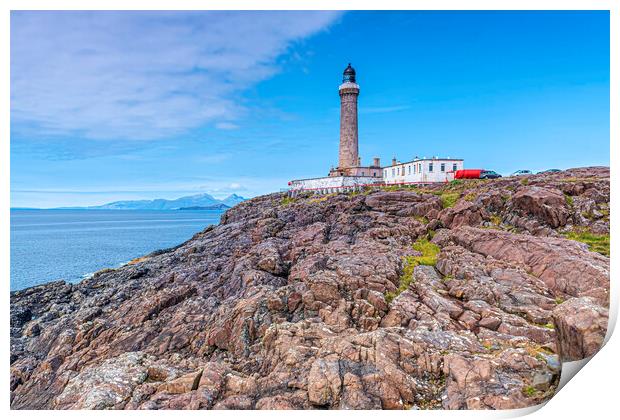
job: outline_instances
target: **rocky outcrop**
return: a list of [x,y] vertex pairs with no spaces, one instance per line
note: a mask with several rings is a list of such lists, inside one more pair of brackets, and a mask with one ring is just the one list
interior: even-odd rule
[[[538,404],[553,395],[561,369],[561,361],[588,357],[600,349],[607,326],[609,295],[609,258],[563,236],[570,229],[607,232],[609,210],[609,181],[606,169],[593,168],[528,178],[458,183],[392,191],[393,188],[358,193],[285,199],[281,193],[263,196],[242,203],[225,212],[218,226],[209,227],[175,249],[153,253],[128,266],[100,272],[77,284],[57,282],[11,293],[11,407],[15,409],[410,409],[511,409]],[[446,205],[445,194],[458,197],[454,206]]]
[[608,321],[608,308],[600,305],[593,299],[588,297],[572,298],[557,306],[553,312],[553,319],[557,330],[556,337],[558,345],[558,351],[563,360],[577,360],[592,356],[601,348],[606,334]]

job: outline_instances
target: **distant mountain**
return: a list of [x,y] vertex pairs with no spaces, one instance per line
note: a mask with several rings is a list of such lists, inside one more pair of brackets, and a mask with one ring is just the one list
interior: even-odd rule
[[188,196],[172,200],[161,199],[147,200],[139,200],[117,201],[97,206],[81,207],[87,209],[104,209],[127,210],[175,210],[183,208],[206,207],[212,207],[222,205],[231,207],[246,199],[235,194],[229,196],[222,200],[219,200],[206,193]]
[[227,205],[222,203],[212,205],[208,206],[200,206],[182,207],[178,209],[180,210],[226,210],[230,208],[231,207]]
[[221,200],[221,202],[229,207],[232,207],[241,202],[245,200],[246,199],[242,197],[235,194],[232,194],[225,198],[226,199]]

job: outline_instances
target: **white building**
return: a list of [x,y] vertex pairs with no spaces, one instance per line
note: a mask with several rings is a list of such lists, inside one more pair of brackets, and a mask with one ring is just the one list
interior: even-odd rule
[[417,158],[408,162],[399,162],[393,159],[392,165],[383,168],[383,180],[385,184],[407,184],[411,183],[416,184],[446,182],[453,180],[455,172],[463,169],[463,159],[440,158],[434,157],[432,158]]
[[331,176],[329,177],[323,177],[297,180],[293,180],[289,182],[290,191],[293,196],[302,191],[311,191],[320,194],[324,194],[344,192],[357,190],[363,187],[370,186],[383,185],[382,179],[372,176]]

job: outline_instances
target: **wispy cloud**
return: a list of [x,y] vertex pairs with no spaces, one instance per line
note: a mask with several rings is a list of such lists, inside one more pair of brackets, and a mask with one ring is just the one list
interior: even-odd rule
[[11,14],[11,95],[12,129],[34,137],[77,137],[85,139],[125,140],[153,140],[177,135],[208,123],[224,131],[238,128],[234,121],[243,115],[245,109],[234,100],[235,94],[278,72],[278,58],[295,42],[323,30],[338,18],[339,12],[20,12]]
[[229,122],[219,122],[221,123],[216,123],[215,127],[218,129],[223,130],[234,130],[239,128],[240,127],[236,124]]

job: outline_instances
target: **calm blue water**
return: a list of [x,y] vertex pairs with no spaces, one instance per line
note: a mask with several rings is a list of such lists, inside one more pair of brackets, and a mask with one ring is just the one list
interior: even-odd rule
[[62,279],[73,282],[81,280],[84,276],[105,268],[114,268],[132,259],[149,253],[153,251],[178,245],[209,225],[218,223],[222,211],[186,211],[92,210],[11,210],[11,290],[17,290],[55,280]]

